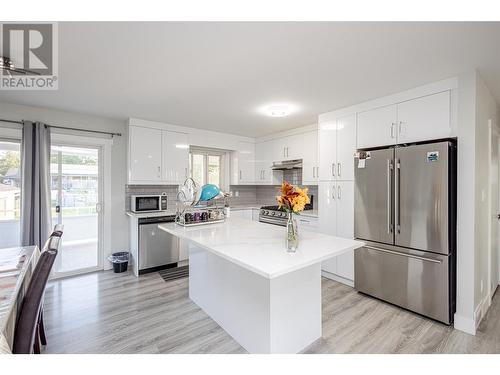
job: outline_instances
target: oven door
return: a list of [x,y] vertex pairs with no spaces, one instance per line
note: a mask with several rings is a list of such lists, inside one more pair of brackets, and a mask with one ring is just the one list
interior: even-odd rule
[[161,210],[161,201],[160,196],[133,196],[134,202],[133,206],[134,208],[134,212],[156,212]]

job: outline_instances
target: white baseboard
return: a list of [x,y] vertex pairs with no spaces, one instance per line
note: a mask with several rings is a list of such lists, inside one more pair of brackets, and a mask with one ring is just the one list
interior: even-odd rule
[[461,331],[469,334],[474,335],[476,334],[476,329],[475,320],[473,319],[464,317],[456,313],[454,315],[454,328]]
[[475,313],[475,326],[477,330],[477,328],[482,320],[486,314],[488,310],[491,305],[491,297],[490,295],[486,295],[476,308]]
[[322,276],[332,280],[343,284],[352,287],[354,287],[354,281],[349,279],[344,278],[335,274],[322,270]]

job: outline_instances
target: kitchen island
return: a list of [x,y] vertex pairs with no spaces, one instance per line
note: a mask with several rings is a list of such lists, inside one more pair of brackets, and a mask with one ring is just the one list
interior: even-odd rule
[[250,353],[297,353],[322,336],[321,299],[321,262],[362,246],[363,242],[305,231],[300,234],[300,244],[296,253],[287,253],[285,249],[285,228],[238,218],[230,218],[224,223],[184,228],[174,223],[161,224],[158,228],[189,241],[189,297]]

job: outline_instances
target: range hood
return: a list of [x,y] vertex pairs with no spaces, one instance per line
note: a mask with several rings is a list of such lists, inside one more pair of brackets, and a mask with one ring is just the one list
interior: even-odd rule
[[276,170],[285,170],[298,169],[302,169],[302,159],[298,159],[294,160],[290,160],[277,162],[273,162],[271,169]]

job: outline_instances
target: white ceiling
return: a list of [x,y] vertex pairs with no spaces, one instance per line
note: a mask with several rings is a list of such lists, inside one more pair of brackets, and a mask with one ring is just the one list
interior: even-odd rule
[[[318,114],[456,75],[476,67],[500,104],[500,23],[305,23],[106,23],[59,23],[59,90],[51,92],[0,92],[0,101],[46,107],[122,119],[134,117],[249,136],[260,136],[315,122]],[[296,113],[286,118],[269,118],[257,112],[261,105],[288,102],[300,107]]]

